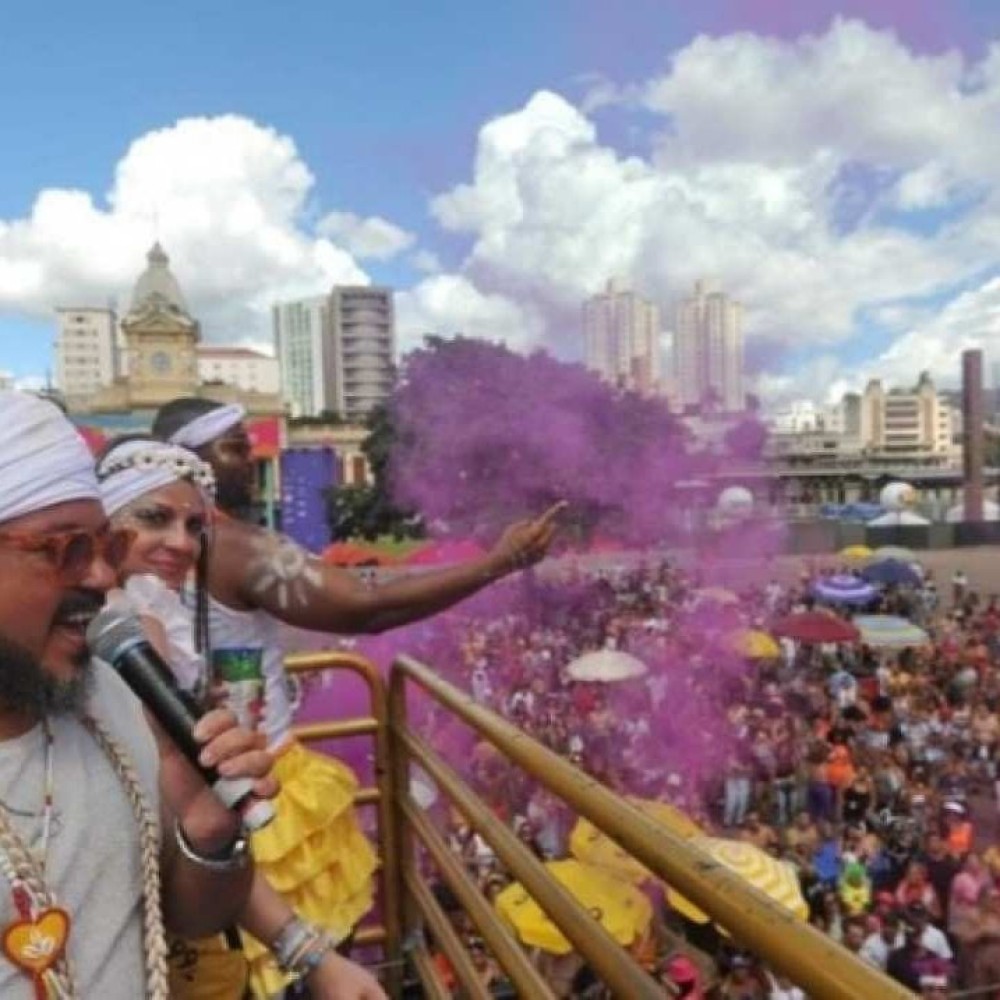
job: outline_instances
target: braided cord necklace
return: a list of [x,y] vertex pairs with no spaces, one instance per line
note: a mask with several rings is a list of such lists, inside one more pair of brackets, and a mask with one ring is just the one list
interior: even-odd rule
[[[45,745],[45,778],[41,840],[37,852],[32,853],[14,829],[6,808],[0,807],[0,873],[8,880],[18,918],[3,931],[2,949],[9,961],[32,979],[36,1000],[73,1000],[77,997],[65,948],[72,921],[67,911],[58,905],[46,882],[45,873],[54,809],[54,738],[47,718],[42,722]],[[149,807],[131,761],[103,725],[87,715],[80,720],[104,752],[123,787],[139,827],[143,899],[143,934],[149,1000],[168,1000],[167,951],[162,918],[159,863],[160,841],[158,821]]]

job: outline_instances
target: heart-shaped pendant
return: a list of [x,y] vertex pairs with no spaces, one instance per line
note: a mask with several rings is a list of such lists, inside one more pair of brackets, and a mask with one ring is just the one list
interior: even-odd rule
[[3,934],[2,945],[4,954],[16,966],[36,977],[41,977],[59,961],[67,944],[71,923],[69,914],[61,908],[53,907],[43,911],[33,920],[20,920],[8,925]]

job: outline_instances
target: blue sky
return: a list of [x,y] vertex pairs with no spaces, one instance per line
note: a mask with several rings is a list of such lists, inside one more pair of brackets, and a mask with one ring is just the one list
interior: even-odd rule
[[[299,216],[316,219],[334,210],[381,217],[411,234],[417,246],[438,256],[442,269],[475,281],[477,296],[528,296],[542,324],[564,315],[571,294],[546,296],[472,252],[482,235],[461,224],[449,232],[431,210],[431,198],[474,179],[478,131],[495,116],[517,113],[540,90],[552,90],[579,107],[598,77],[627,88],[666,72],[671,57],[701,33],[715,37],[739,33],[788,39],[826,30],[834,14],[862,17],[873,30],[891,29],[914,56],[956,48],[971,60],[979,59],[1000,28],[1000,10],[992,0],[964,0],[956,3],[856,2],[792,5],[764,0],[708,0],[698,5],[637,0],[551,0],[545,3],[510,0],[506,4],[373,2],[363,5],[306,0],[284,5],[256,0],[141,5],[110,0],[93,4],[42,1],[7,15],[0,37],[0,126],[4,137],[0,181],[0,367],[20,375],[41,373],[48,366],[52,326],[36,295],[30,302],[3,295],[3,262],[24,263],[2,241],[3,228],[31,217],[33,203],[43,189],[81,189],[104,211],[116,168],[134,141],[189,117],[237,114],[290,138],[315,179]],[[592,112],[599,141],[621,156],[652,157],[658,137],[647,121],[649,109],[625,101]],[[424,279],[410,255],[362,262],[366,275],[404,289]],[[948,206],[908,217],[907,226],[918,233],[936,226]],[[848,359],[864,356],[865,337],[836,348]]]

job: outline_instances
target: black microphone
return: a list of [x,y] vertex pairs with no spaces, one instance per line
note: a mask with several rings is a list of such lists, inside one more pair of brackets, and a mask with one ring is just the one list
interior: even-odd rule
[[275,817],[272,803],[253,795],[254,780],[247,778],[228,778],[221,776],[214,767],[205,767],[198,761],[203,746],[193,737],[193,728],[204,713],[191,696],[179,689],[169,668],[151,644],[137,616],[107,607],[93,619],[87,630],[87,642],[92,654],[111,665],[150,712],[172,741],[199,773],[221,802],[239,815],[245,829],[252,831],[259,830]]

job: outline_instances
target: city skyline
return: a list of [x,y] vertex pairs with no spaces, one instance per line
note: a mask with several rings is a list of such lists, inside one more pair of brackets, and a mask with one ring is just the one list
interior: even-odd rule
[[[616,274],[664,307],[709,275],[746,308],[747,390],[776,406],[802,396],[825,402],[873,375],[902,383],[929,366],[948,387],[956,385],[960,346],[1000,354],[1000,174],[996,162],[1000,12],[971,0],[952,5],[825,3],[779,14],[765,5],[708,3],[696,15],[631,3],[611,17],[598,3],[554,4],[542,11],[520,4],[508,19],[446,5],[422,18],[389,3],[383,49],[373,63],[346,43],[364,20],[346,13],[331,51],[328,11],[308,3],[295,27],[261,3],[247,4],[237,25],[209,19],[190,51],[197,73],[157,62],[163,79],[140,88],[125,114],[107,115],[119,79],[135,77],[178,38],[184,9],[157,16],[141,30],[115,9],[68,13],[58,31],[88,45],[67,46],[59,68],[27,57],[53,36],[50,22],[31,12],[14,23],[0,77],[16,100],[3,105],[12,135],[0,191],[0,369],[42,378],[49,367],[58,306],[123,304],[138,255],[161,238],[210,343],[267,345],[273,304],[365,282],[399,288],[397,326],[402,352],[428,332],[498,338],[521,350],[544,346],[566,360],[583,360],[578,305]],[[429,67],[415,40],[454,56]],[[494,44],[488,59],[474,43],[487,29]],[[320,115],[313,96],[334,95]]]

